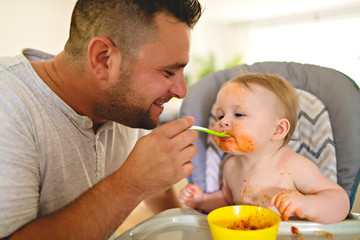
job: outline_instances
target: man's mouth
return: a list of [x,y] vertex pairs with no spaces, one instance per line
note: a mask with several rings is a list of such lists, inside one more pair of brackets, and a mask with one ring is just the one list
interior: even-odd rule
[[166,103],[161,103],[155,102],[153,103],[158,106],[162,106]]
[[168,98],[164,98],[158,99],[153,103],[158,106],[163,107],[165,103],[169,102],[171,99],[171,97],[166,97]]
[[164,104],[168,101],[156,101],[153,103],[155,107],[156,106],[159,110],[158,109],[160,115],[162,113],[164,109]]

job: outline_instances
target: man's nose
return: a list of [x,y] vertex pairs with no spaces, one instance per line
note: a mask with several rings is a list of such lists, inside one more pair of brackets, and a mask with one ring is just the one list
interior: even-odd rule
[[181,99],[185,97],[187,92],[187,88],[183,71],[182,71],[177,74],[173,80],[174,81],[172,85],[169,90],[170,93],[175,97]]

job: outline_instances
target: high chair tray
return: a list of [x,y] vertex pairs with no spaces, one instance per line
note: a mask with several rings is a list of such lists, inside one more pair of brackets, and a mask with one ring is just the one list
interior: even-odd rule
[[[160,213],[144,221],[133,227],[116,238],[116,240],[187,240],[191,239],[198,240],[212,240],[211,234],[207,220],[207,215],[199,213],[193,209],[183,208],[175,208]],[[277,240],[295,240],[302,236],[302,240],[318,240],[322,239],[347,240],[360,240],[360,214],[353,213],[345,220],[335,224],[325,225],[303,220],[290,220],[285,222],[281,222],[279,229]],[[291,230],[291,227],[296,227],[299,231],[301,235],[294,235]],[[331,233],[334,237],[330,238]]]

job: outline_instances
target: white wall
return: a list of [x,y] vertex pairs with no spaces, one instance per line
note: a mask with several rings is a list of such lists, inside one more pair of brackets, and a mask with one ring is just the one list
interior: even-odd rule
[[358,18],[353,18],[337,19],[325,21],[319,21],[300,23],[288,25],[257,27],[252,30],[250,43],[247,55],[246,61],[250,63],[258,61],[294,61],[304,63],[316,64],[336,69],[350,76],[360,85],[360,31],[358,31],[360,24],[360,17]]
[[23,48],[33,48],[38,49],[55,54],[62,50],[68,37],[70,19],[72,10],[75,4],[76,0],[0,0],[0,56],[9,56],[19,54]]
[[[260,21],[252,23],[217,23],[201,22],[196,28],[193,36],[192,55],[206,57],[208,52],[213,52],[216,57],[218,67],[222,68],[224,62],[236,54],[241,54],[245,63],[250,64],[263,61],[290,61],[320,65],[326,67],[333,68],[344,73],[350,77],[360,85],[360,33],[359,29],[360,23],[360,7],[359,14],[354,16],[307,21],[307,19],[294,21],[290,18],[285,18],[272,22]],[[191,65],[192,68],[197,68]]]
[[[196,57],[207,58],[210,52],[215,53],[217,69],[223,68],[225,63],[238,54],[242,55],[245,62],[250,64],[259,61],[293,61],[316,64],[337,69],[352,77],[359,84],[360,78],[360,33],[358,29],[360,25],[360,3],[358,14],[356,8],[349,13],[345,12],[336,13],[341,17],[334,16],[325,18],[311,19],[312,16],[290,16],[279,19],[254,20],[253,22],[229,22],[209,20],[206,10],[211,10],[211,6],[207,6],[203,17],[193,32],[191,52],[192,57],[186,70],[191,78],[191,82],[197,81],[197,73],[201,66],[195,61]],[[0,0],[0,27],[1,31],[0,46],[0,56],[20,54],[22,48],[33,48],[56,54],[62,50],[67,39],[68,35],[71,13],[76,0]]]

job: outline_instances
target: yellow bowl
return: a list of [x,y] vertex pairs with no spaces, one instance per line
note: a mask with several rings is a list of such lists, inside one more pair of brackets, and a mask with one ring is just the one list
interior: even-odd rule
[[213,240],[233,240],[237,239],[256,240],[276,240],[278,230],[281,219],[279,215],[273,211],[262,207],[243,205],[235,205],[233,206],[229,206],[216,209],[209,213],[207,218],[213,238]]

